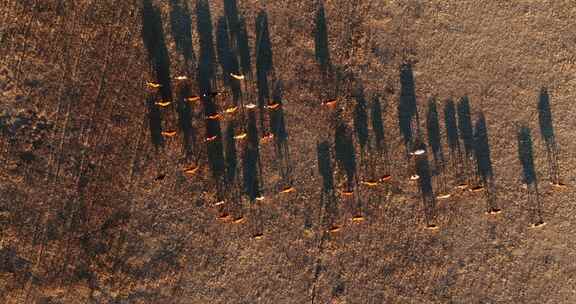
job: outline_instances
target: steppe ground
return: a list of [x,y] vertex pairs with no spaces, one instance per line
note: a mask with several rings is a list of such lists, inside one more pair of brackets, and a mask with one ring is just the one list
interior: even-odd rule
[[[395,170],[392,185],[360,193],[366,203],[366,222],[352,224],[349,213],[342,216],[343,229],[335,234],[326,234],[320,220],[324,213],[320,203],[321,178],[316,163],[316,143],[334,136],[318,99],[322,93],[314,51],[315,0],[238,0],[238,9],[245,17],[253,52],[257,13],[267,12],[276,76],[284,82],[283,104],[297,192],[280,196],[272,188],[279,178],[273,165],[273,146],[261,146],[266,200],[256,204],[265,234],[262,240],[251,239],[256,215],[249,215],[245,224],[235,225],[218,221],[209,171],[203,168],[194,178],[183,176],[182,144],[178,137],[168,140],[162,150],[156,150],[150,141],[143,83],[152,77],[142,37],[142,1],[108,1],[4,0],[0,6],[0,268],[0,303],[515,303],[576,303],[576,230],[574,136],[576,81],[576,1],[414,1],[325,0],[331,62],[361,82],[369,99],[380,93]],[[398,129],[399,67],[404,58],[413,62],[420,117],[424,117],[426,100],[435,95],[439,102],[469,96],[474,116],[481,111],[486,115],[501,215],[487,217],[483,195],[454,191],[453,197],[438,203],[438,232],[422,229],[423,214],[416,186],[408,181],[403,147]],[[522,187],[515,131],[521,123],[531,126],[546,227],[531,230],[526,191]],[[536,105],[541,87],[549,89],[556,136],[560,149],[560,173],[568,188],[556,191],[549,184],[545,150],[539,131]],[[152,1],[160,11],[173,75],[184,72],[184,59],[177,49],[171,25],[175,7],[184,8],[184,1]],[[199,56],[196,1],[188,1],[194,60]],[[209,1],[213,25],[224,12],[222,1]],[[341,103],[348,114],[354,102],[343,97]]]

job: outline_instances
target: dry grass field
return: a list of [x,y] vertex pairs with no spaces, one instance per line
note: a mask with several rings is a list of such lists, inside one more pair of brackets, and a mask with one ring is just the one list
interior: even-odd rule
[[[575,111],[571,105],[576,94],[576,2],[563,0],[471,1],[323,0],[324,17],[319,17],[320,2],[307,0],[150,0],[116,1],[3,0],[0,6],[0,303],[550,303],[576,303],[576,210]],[[414,157],[408,159],[399,127],[399,102],[404,91],[400,76],[402,63],[411,63],[421,135],[426,138],[427,103],[433,96],[438,103],[444,155],[449,158],[443,109],[446,101],[468,96],[474,124],[483,112],[487,123],[497,205],[503,210],[498,215],[487,215],[485,193],[458,189],[456,172],[445,173],[451,198],[436,201],[436,230],[426,229],[424,208],[417,183],[408,179],[414,170]],[[359,87],[368,103],[368,118],[375,98],[380,100],[392,178],[373,187],[359,182],[353,196],[361,210],[344,194],[345,172],[335,162],[335,134],[339,122],[352,132],[359,180],[365,180],[371,165],[363,166],[357,117]],[[249,123],[239,117],[251,111],[241,104],[237,112],[230,111],[236,84],[242,91],[242,102],[269,106],[255,109],[256,139],[272,131],[281,111],[288,137],[283,145],[294,192],[280,193],[287,185],[275,139],[258,141],[259,163],[248,161],[254,150]],[[531,128],[541,214],[546,225],[533,228],[535,207],[523,182],[517,135],[520,125]],[[546,147],[539,124],[538,102],[542,87],[549,91],[560,176],[565,188],[551,186]],[[338,232],[328,232],[325,221],[330,217],[316,145],[329,142],[335,178]],[[223,177],[217,182],[219,162],[223,149],[229,169],[229,128],[233,122],[248,131],[247,139],[236,139],[237,166],[235,183]],[[240,25],[244,23],[250,66],[233,45],[243,36]],[[241,191],[257,175],[263,201]],[[226,71],[239,60],[245,80],[233,80]],[[368,119],[368,158],[374,156],[375,129]],[[214,91],[224,94],[188,102],[185,97]],[[217,218],[225,211],[246,220],[241,224]],[[327,48],[317,48],[323,40],[317,23],[326,23]],[[323,102],[336,97],[340,118]],[[269,96],[258,100],[264,77]],[[160,89],[146,88],[147,81],[162,84]],[[252,164],[262,171],[249,175]],[[364,221],[352,221],[360,211]],[[327,73],[321,68],[330,56]]]

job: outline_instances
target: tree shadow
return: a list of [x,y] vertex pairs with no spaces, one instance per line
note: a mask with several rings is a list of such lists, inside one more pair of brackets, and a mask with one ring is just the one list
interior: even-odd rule
[[191,15],[190,10],[188,5],[188,1],[174,0],[170,0],[170,6],[171,32],[175,42],[176,48],[184,57],[187,68],[193,67],[196,61],[192,43],[192,36]]
[[148,115],[149,127],[151,138],[153,144],[157,149],[162,148],[164,144],[164,140],[162,134],[162,126],[161,111],[155,103],[155,97],[151,94],[147,99]]
[[316,12],[315,21],[315,54],[316,60],[320,67],[322,73],[325,78],[331,66],[330,60],[329,49],[328,33],[326,21],[325,10],[323,1],[319,1],[318,7]]
[[163,100],[171,100],[172,96],[170,76],[170,61],[162,25],[162,18],[159,9],[153,5],[151,0],[143,0],[142,37],[148,56],[149,61],[156,75],[157,81],[161,85],[160,90],[161,96]]
[[413,127],[415,117],[416,119],[416,126],[419,125],[417,114],[417,105],[415,93],[415,83],[411,64],[407,63],[403,63],[400,68],[400,83],[401,87],[400,98],[398,106],[398,115],[400,131],[403,137],[407,156],[412,148],[411,145],[415,131]]

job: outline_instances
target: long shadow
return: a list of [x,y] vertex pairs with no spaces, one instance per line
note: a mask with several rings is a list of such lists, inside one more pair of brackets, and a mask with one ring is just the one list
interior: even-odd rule
[[260,11],[257,17],[256,22],[256,64],[257,70],[267,73],[271,71],[273,67],[273,59],[272,46],[270,36],[267,13],[264,11]]
[[282,81],[277,80],[274,86],[272,94],[272,102],[273,108],[269,108],[269,116],[271,132],[274,138],[276,157],[279,162],[279,166],[280,174],[284,184],[283,191],[292,187],[292,171],[293,167],[290,158],[288,139],[288,134],[285,123],[282,101],[283,97],[283,86]]
[[468,97],[464,96],[466,97],[462,97],[458,103],[458,128],[464,147],[465,152],[467,156],[472,155],[473,151],[473,130],[471,116],[470,105]]
[[225,162],[224,158],[221,127],[219,119],[209,119],[209,117],[213,117],[218,115],[218,107],[214,99],[213,92],[215,88],[215,60],[214,39],[212,34],[213,28],[209,4],[207,0],[198,0],[196,8],[197,29],[198,33],[200,46],[198,68],[198,85],[200,90],[202,103],[206,120],[206,139],[210,139],[207,143],[207,155],[214,179],[215,178],[219,184],[225,173]]
[[218,60],[220,64],[221,68],[224,73],[223,79],[225,84],[229,85],[230,81],[230,77],[229,75],[232,71],[232,55],[230,49],[231,48],[229,39],[227,19],[224,15],[218,19],[217,24],[216,33],[216,40]]
[[419,187],[422,198],[425,215],[426,225],[429,227],[433,227],[434,225],[433,221],[435,217],[435,207],[436,203],[432,183],[432,178],[429,163],[426,155],[422,155],[416,158],[416,173],[419,177]]
[[477,163],[477,169],[484,187],[486,188],[486,195],[488,206],[488,212],[493,213],[499,211],[496,201],[495,193],[496,189],[494,182],[493,173],[487,127],[485,118],[483,113],[480,113],[475,125],[474,136],[475,155]]
[[487,130],[486,121],[483,113],[480,113],[478,118],[476,122],[474,135],[475,147],[475,153],[477,161],[478,171],[483,181],[485,182],[493,177],[493,171],[491,159],[490,149]]
[[453,153],[458,154],[460,153],[460,147],[458,129],[455,104],[453,100],[447,100],[444,106],[444,120],[447,140],[449,148]]
[[407,156],[412,148],[411,145],[415,131],[413,126],[414,124],[414,119],[416,119],[415,125],[418,126],[417,107],[415,92],[415,83],[411,64],[407,63],[403,63],[400,68],[400,83],[401,87],[400,98],[398,106],[398,115],[400,131],[403,137]]
[[239,74],[239,70],[237,57],[230,41],[228,30],[229,28],[226,17],[222,17],[218,19],[217,28],[217,35],[216,39],[217,43],[217,50],[218,58],[223,74],[222,78],[224,84],[231,89],[233,96],[233,106],[237,105],[241,94],[239,81],[232,81],[231,74]]
[[244,190],[252,203],[260,194],[260,185],[261,181],[259,179],[261,169],[259,165],[260,164],[258,143],[259,139],[257,134],[256,119],[255,114],[252,110],[249,114],[249,117],[247,131],[248,135],[247,144],[244,151],[243,158],[243,172]]
[[206,130],[207,152],[208,161],[213,174],[214,179],[219,182],[224,175],[225,169],[222,139],[222,135],[220,123],[219,119],[209,119],[210,116],[218,115],[218,112],[216,104],[210,95],[206,95],[201,98],[204,109],[204,113],[206,117],[205,122]]
[[179,125],[183,135],[183,145],[186,156],[189,157],[193,155],[194,151],[194,144],[196,140],[196,132],[193,125],[192,120],[192,113],[193,111],[190,104],[186,101],[186,97],[191,96],[191,89],[189,84],[184,84],[180,89],[178,95],[178,99],[177,110],[179,118]]
[[198,0],[196,8],[197,30],[199,38],[200,49],[199,53],[198,74],[198,82],[201,94],[210,94],[214,88],[212,84],[216,75],[215,74],[215,55],[212,20],[208,0]]
[[143,0],[142,27],[142,38],[148,54],[148,58],[153,69],[158,82],[161,85],[160,90],[161,96],[163,100],[172,100],[172,94],[170,76],[170,61],[162,25],[162,18],[159,9],[153,5],[151,0]]
[[426,121],[428,137],[428,144],[430,147],[433,154],[436,170],[439,170],[443,166],[444,162],[444,157],[441,140],[441,132],[439,118],[436,101],[433,97],[428,102],[427,121]]
[[239,209],[240,213],[236,218],[237,219],[241,218],[242,216],[241,204],[239,202],[239,195],[238,191],[240,188],[238,181],[239,166],[238,159],[238,155],[236,147],[236,141],[235,137],[236,127],[236,121],[230,121],[227,125],[225,136],[225,151],[226,173],[225,177],[226,191],[228,196],[232,197],[233,204],[235,209]]
[[365,151],[369,136],[368,125],[367,102],[364,93],[363,88],[357,88],[354,95],[356,102],[354,110],[354,126],[357,138],[363,153]]
[[247,141],[245,149],[246,151],[250,150],[250,153],[256,157],[257,167],[257,173],[259,178],[257,180],[261,186],[264,181],[262,173],[262,169],[260,155],[260,146],[259,148],[260,139],[258,135],[257,122],[256,115],[255,111],[249,111],[248,116],[246,129],[247,137]]
[[149,126],[151,138],[152,142],[156,149],[162,148],[164,144],[164,140],[162,134],[162,128],[161,111],[155,103],[155,99],[153,95],[152,95],[147,98],[148,114]]
[[247,125],[246,129],[247,137],[247,146],[251,149],[252,149],[258,153],[259,153],[259,141],[257,125],[257,121],[256,116],[254,111],[249,111],[248,114]]
[[537,177],[534,162],[532,137],[530,128],[526,126],[520,126],[518,133],[518,153],[520,161],[522,165],[523,173],[523,181],[526,185],[528,190],[528,200],[529,208],[532,208],[533,226],[535,227],[543,225],[544,221],[542,215],[542,208],[540,202]]
[[271,131],[274,136],[278,157],[282,158],[286,156],[287,148],[283,148],[284,145],[287,145],[288,133],[285,125],[284,114],[282,106],[283,90],[283,83],[279,80],[275,83],[272,95],[273,104],[278,106],[273,110],[269,111],[269,116],[271,128]]
[[237,43],[240,61],[240,65],[243,75],[250,78],[252,74],[251,70],[252,68],[249,41],[246,25],[245,18],[239,18]]
[[171,32],[175,42],[176,48],[184,57],[186,66],[189,68],[195,65],[196,60],[193,48],[192,39],[191,12],[188,5],[188,1],[172,0],[170,2],[171,11],[170,9]]
[[334,170],[332,164],[330,153],[330,145],[328,141],[324,141],[317,144],[317,155],[319,172],[322,177],[323,185],[322,189],[324,194],[330,193],[334,191]]
[[388,152],[388,145],[386,140],[386,136],[380,100],[379,96],[374,96],[371,106],[371,122],[374,135],[375,144],[376,152],[379,156],[375,165],[377,171],[381,162],[384,170],[384,175],[383,173],[382,178],[388,177],[390,174],[390,162]]
[[459,101],[457,106],[458,114],[458,126],[459,134],[463,143],[464,149],[464,158],[463,162],[466,176],[470,184],[473,177],[472,172],[469,172],[470,168],[470,162],[473,156],[474,150],[474,144],[473,129],[470,110],[470,106],[468,97],[464,96]]
[[546,88],[542,88],[540,92],[538,105],[539,119],[540,131],[543,138],[547,146],[551,146],[555,144],[555,137],[553,123],[552,115],[550,105],[550,99],[549,94]]
[[208,160],[214,179],[218,182],[220,182],[225,173],[226,168],[225,161],[223,153],[223,145],[222,140],[219,136],[215,140],[208,142],[207,147],[207,152]]
[[456,107],[454,101],[448,98],[444,106],[444,122],[449,150],[450,161],[450,165],[455,174],[459,174],[458,178],[461,178],[462,157],[461,148],[458,129],[456,111]]
[[317,144],[317,157],[319,173],[322,177],[322,186],[321,203],[326,211],[326,216],[323,220],[323,224],[332,227],[337,216],[337,203],[335,193],[334,172],[334,168],[333,168],[330,150],[330,144],[326,140]]
[[260,11],[256,20],[256,66],[257,76],[258,98],[258,102],[260,123],[260,127],[263,134],[267,134],[264,122],[264,117],[265,107],[270,97],[270,91],[268,81],[269,74],[272,70],[273,61],[272,60],[272,48],[269,30],[267,13],[264,11]]
[[331,66],[330,59],[329,48],[328,33],[326,21],[325,10],[323,1],[320,1],[316,12],[315,21],[315,56],[316,60],[320,67],[322,73],[325,78]]
[[258,101],[260,128],[263,134],[266,134],[265,123],[265,109],[269,99],[270,99],[270,93],[267,74],[260,71],[257,74]]
[[227,22],[230,29],[230,35],[232,42],[236,41],[239,34],[239,29],[240,20],[238,11],[237,0],[224,0],[224,11]]
[[550,106],[550,97],[546,88],[542,88],[540,92],[538,107],[539,117],[540,131],[545,143],[547,151],[547,157],[550,177],[550,181],[554,184],[560,184],[560,176],[558,168],[558,148],[555,137],[553,123],[552,114]]
[[373,129],[376,148],[379,151],[383,151],[387,150],[386,136],[385,131],[380,99],[378,96],[374,96],[371,106],[371,115],[372,129]]
[[433,97],[428,102],[428,108],[426,120],[427,133],[428,137],[428,144],[430,147],[433,155],[434,171],[433,175],[437,175],[437,184],[438,188],[437,190],[441,195],[445,195],[447,188],[446,182],[445,161],[442,145],[440,124],[436,101]]
[[353,94],[356,101],[354,109],[353,120],[356,137],[360,146],[360,165],[363,177],[368,174],[370,180],[375,180],[375,172],[373,166],[370,165],[370,148],[368,140],[369,140],[368,121],[367,104],[362,85],[356,88]]
[[528,185],[536,184],[537,180],[537,177],[534,164],[533,151],[533,145],[532,141],[531,130],[526,126],[521,126],[518,132],[518,148],[519,158],[522,165],[523,171],[523,182]]
[[355,184],[356,168],[356,155],[352,135],[350,131],[345,123],[341,121],[336,127],[335,134],[335,154],[337,162],[341,169],[345,172],[347,181],[347,192],[352,192],[354,188]]
[[235,135],[236,123],[232,120],[228,125],[226,129],[225,138],[226,138],[225,143],[225,150],[226,172],[226,182],[229,184],[233,184],[236,179],[236,176],[238,168],[237,152],[236,147],[236,142],[234,137]]
[[216,181],[220,181],[225,172],[225,168],[223,150],[222,135],[220,123],[219,119],[209,119],[209,117],[217,115],[218,111],[212,96],[208,95],[201,98],[204,109],[204,113],[206,117],[205,122],[206,130],[207,152],[208,161],[213,174],[213,176]]

